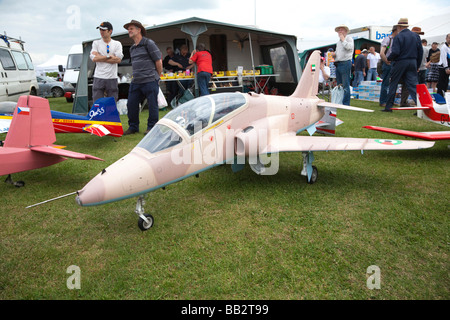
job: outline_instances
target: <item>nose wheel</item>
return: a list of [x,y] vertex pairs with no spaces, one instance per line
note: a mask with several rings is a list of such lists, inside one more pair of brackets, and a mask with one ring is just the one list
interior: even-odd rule
[[145,208],[144,210],[145,200],[145,195],[139,196],[139,197],[137,201],[135,213],[139,216],[138,225],[139,229],[142,231],[146,231],[152,227],[154,223],[154,219],[153,216],[149,214],[145,214]]
[[152,227],[154,222],[154,220],[153,216],[149,214],[145,214],[144,217],[140,217],[138,221],[138,227],[139,227],[141,231],[146,231]]

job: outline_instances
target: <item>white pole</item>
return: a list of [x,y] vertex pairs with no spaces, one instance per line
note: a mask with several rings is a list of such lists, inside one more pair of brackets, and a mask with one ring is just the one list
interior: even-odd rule
[[249,43],[251,55],[252,64],[252,68],[254,77],[254,84],[255,92],[257,91],[256,86],[256,77],[255,72],[254,59],[252,46],[252,42],[251,33],[249,33]]

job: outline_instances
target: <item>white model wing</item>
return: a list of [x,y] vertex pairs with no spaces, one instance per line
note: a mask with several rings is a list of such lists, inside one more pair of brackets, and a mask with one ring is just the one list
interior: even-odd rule
[[9,119],[2,119],[0,116],[0,133],[4,133],[9,131],[9,128],[11,124],[11,120]]
[[263,154],[269,153],[286,152],[333,151],[344,151],[357,150],[361,151],[368,150],[408,150],[429,148],[433,146],[435,142],[421,141],[382,139],[349,138],[331,137],[302,136],[286,135],[282,135],[277,138],[272,139],[270,144],[265,147],[260,153]]

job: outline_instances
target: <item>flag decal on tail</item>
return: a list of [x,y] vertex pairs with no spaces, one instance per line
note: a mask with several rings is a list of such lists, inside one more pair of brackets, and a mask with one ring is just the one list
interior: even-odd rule
[[26,107],[18,107],[18,111],[17,113],[21,115],[29,115],[30,113],[30,108]]
[[313,64],[311,66],[311,71],[314,72],[316,71],[316,66],[317,65]]

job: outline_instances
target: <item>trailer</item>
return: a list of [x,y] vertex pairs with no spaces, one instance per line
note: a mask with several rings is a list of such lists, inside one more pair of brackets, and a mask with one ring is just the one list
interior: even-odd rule
[[[181,45],[186,44],[191,52],[195,48],[197,43],[204,43],[213,56],[213,69],[215,73],[211,83],[214,89],[211,93],[227,91],[260,91],[267,94],[289,95],[293,93],[302,74],[300,66],[296,44],[297,40],[296,36],[267,31],[251,26],[235,25],[194,17],[164,24],[146,27],[147,37],[155,41],[162,54],[162,59],[166,56],[166,47],[171,47],[176,51]],[[86,113],[92,104],[91,90],[95,65],[89,57],[94,39],[82,42],[83,50],[83,56],[76,91],[72,113]],[[118,68],[119,90],[119,99],[126,99],[128,94],[129,79],[132,74],[132,69],[129,50],[133,43],[126,32],[112,35],[112,39],[122,42],[124,56]],[[193,94],[198,97],[198,89],[195,77]],[[165,87],[166,80],[162,79],[160,83],[161,88]],[[223,82],[228,85],[222,87]]]

